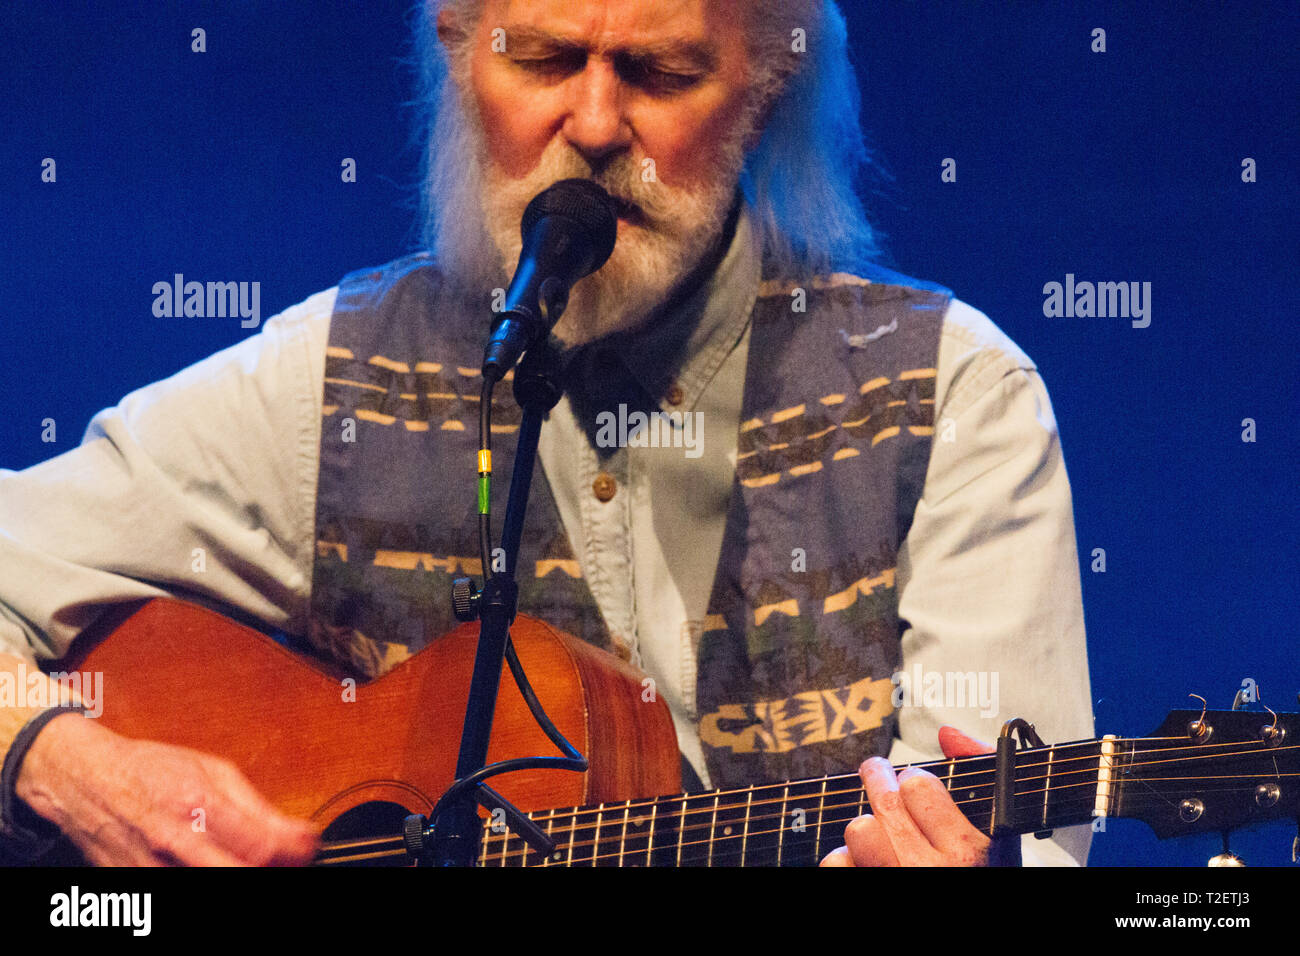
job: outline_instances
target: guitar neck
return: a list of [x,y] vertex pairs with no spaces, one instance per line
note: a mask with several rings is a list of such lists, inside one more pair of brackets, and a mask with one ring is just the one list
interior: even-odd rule
[[[538,812],[529,815],[557,846],[548,859],[498,823],[486,819],[478,862],[485,866],[557,865],[570,866],[811,866],[842,842],[846,824],[871,809],[857,773],[825,778],[718,790]],[[1018,752],[1014,771],[1013,804],[1008,814],[1011,829],[1021,834],[1090,822],[1098,809],[1104,813],[1117,792],[1118,781],[1111,773],[1124,743],[1109,737]],[[958,806],[976,828],[990,834],[995,811],[995,759],[991,754],[917,764],[940,779]]]

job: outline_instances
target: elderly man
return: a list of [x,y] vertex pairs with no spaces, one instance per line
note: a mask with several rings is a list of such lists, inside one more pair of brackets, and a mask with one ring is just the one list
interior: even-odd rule
[[[581,176],[605,187],[619,207],[617,244],[606,266],[577,285],[554,335],[566,394],[544,425],[521,576],[521,611],[546,618],[641,665],[670,706],[686,763],[709,786],[860,771],[874,813],[854,821],[825,864],[984,864],[990,847],[934,776],[889,765],[983,749],[947,723],[987,737],[1004,718],[1024,714],[1050,740],[1092,736],[1082,612],[1069,489],[1047,393],[1030,360],[986,318],[941,288],[881,270],[852,182],[864,156],[843,21],[830,0],[447,0],[420,16],[428,131],[426,252],[355,274],[270,321],[260,334],[100,413],[79,449],[21,473],[0,475],[0,635],[13,650],[4,666],[60,655],[106,605],[173,593],[251,615],[370,677],[383,672],[453,624],[445,594],[451,573],[477,569],[471,489],[477,366],[491,305],[520,255],[519,219],[528,200],[557,180]],[[6,747],[4,827],[10,850],[31,849],[57,825],[96,863],[302,863],[314,852],[313,829],[276,812],[232,766],[206,754],[122,737],[75,713],[0,708],[0,748]],[[614,414],[686,413],[698,453],[600,427]],[[932,700],[915,677],[977,673],[991,700]],[[1034,845],[1034,862],[1083,862],[1087,830]],[[379,551],[436,555],[430,564],[376,560]],[[511,433],[513,405],[501,394],[501,431]],[[193,807],[205,807],[206,829],[191,827]]]

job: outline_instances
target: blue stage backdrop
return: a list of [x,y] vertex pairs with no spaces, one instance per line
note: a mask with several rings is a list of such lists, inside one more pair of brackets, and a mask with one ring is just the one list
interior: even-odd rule
[[[1072,483],[1098,733],[1143,735],[1194,692],[1225,708],[1248,677],[1275,709],[1295,709],[1300,673],[1297,645],[1297,289],[1297,9],[1295,2],[1215,4],[876,3],[843,2],[879,175],[864,194],[897,270],[942,283],[990,316],[1037,362],[1051,393]],[[255,331],[237,319],[155,318],[153,284],[173,278],[258,282],[263,319],[362,268],[412,249],[417,150],[410,142],[407,2],[103,3],[7,2],[0,46],[5,87],[0,155],[5,173],[0,336],[0,467],[20,469],[73,447],[94,411]],[[1113,821],[1093,839],[1092,865],[1201,864],[1220,847],[1216,836],[1158,842],[1140,822]],[[1151,290],[1146,317],[1046,316],[1044,286],[1075,281],[1139,282]],[[1289,863],[1294,826],[1273,825],[1236,836],[1232,847],[1256,865]],[[206,52],[192,52],[192,29],[205,30]],[[356,160],[356,182],[340,176],[345,158]]]

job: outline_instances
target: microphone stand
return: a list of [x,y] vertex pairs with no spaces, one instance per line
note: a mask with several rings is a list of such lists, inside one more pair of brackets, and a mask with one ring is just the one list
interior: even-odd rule
[[[514,394],[523,411],[502,534],[506,571],[491,574],[489,564],[484,566],[485,584],[477,594],[467,577],[453,582],[453,602],[461,620],[480,619],[481,626],[454,783],[440,799],[430,815],[431,824],[421,814],[408,817],[404,828],[407,854],[422,863],[440,866],[473,866],[482,825],[475,804],[503,812],[511,830],[544,856],[554,852],[555,845],[540,828],[483,782],[488,776],[519,769],[538,767],[586,771],[588,761],[562,737],[543,712],[522,671],[509,640],[509,627],[516,615],[518,591],[514,573],[543,418],[561,398],[555,353],[545,339],[526,352],[516,371]],[[508,663],[526,702],[550,738],[566,753],[566,757],[533,757],[503,761],[490,767],[485,765],[503,662]]]

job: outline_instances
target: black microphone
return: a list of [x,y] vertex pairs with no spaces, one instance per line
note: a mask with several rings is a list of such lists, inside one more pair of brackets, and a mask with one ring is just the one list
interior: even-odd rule
[[617,207],[607,192],[596,183],[583,179],[568,179],[557,182],[533,198],[524,211],[521,224],[523,244],[516,271],[508,289],[503,310],[494,320],[481,371],[486,380],[499,381],[526,350],[546,336],[564,311],[572,285],[603,266],[613,251],[617,235]]

